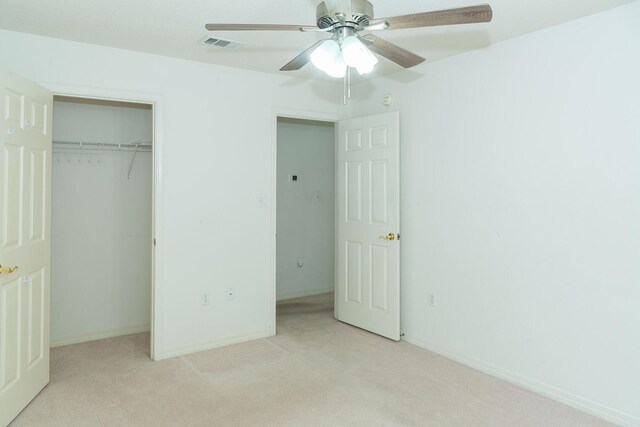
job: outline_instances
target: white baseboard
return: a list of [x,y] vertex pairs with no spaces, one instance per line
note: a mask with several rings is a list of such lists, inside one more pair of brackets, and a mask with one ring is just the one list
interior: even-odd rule
[[252,333],[228,337],[227,337],[211,342],[204,343],[173,349],[163,353],[160,358],[155,360],[159,360],[171,358],[208,350],[225,346],[268,337],[273,335],[269,329]]
[[487,363],[482,361],[469,358],[441,349],[428,343],[406,335],[401,338],[407,342],[435,353],[493,376],[504,380],[590,414],[610,422],[623,426],[640,426],[640,418],[624,413],[555,387],[537,381],[505,369]]
[[57,338],[51,338],[50,346],[51,348],[86,342],[113,337],[145,332],[149,332],[150,328],[150,324],[143,324],[141,325],[135,325],[91,332]]
[[304,297],[317,295],[334,292],[334,287],[321,288],[308,290],[292,292],[285,293],[276,295],[276,301],[280,301],[284,300]]

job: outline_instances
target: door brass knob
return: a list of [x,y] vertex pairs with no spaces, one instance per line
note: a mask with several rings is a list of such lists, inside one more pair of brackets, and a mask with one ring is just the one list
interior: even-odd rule
[[0,265],[0,274],[4,273],[5,274],[9,274],[19,269],[19,267],[18,266],[10,267],[2,267],[2,265]]
[[386,240],[391,240],[391,241],[395,240],[395,235],[394,233],[390,233],[387,235],[381,236],[378,238]]

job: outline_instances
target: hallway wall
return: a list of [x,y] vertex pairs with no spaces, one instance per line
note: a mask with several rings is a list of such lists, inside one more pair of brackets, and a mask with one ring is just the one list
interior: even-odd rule
[[[333,123],[308,121],[280,118],[278,120],[277,211],[277,299],[280,300],[330,292],[334,291],[334,195],[334,157],[335,135]],[[291,182],[291,174],[296,174],[297,181]]]

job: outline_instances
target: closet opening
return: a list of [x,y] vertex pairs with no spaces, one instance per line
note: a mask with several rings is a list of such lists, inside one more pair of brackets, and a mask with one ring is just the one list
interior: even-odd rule
[[276,332],[280,335],[290,335],[305,330],[316,330],[334,321],[334,300],[335,278],[334,269],[335,247],[335,122],[279,117],[276,124],[276,260]]
[[52,247],[51,292],[51,347],[122,336],[133,345],[146,347],[152,357],[150,337],[153,285],[154,111],[153,104],[127,102],[54,95],[53,125],[51,225]]

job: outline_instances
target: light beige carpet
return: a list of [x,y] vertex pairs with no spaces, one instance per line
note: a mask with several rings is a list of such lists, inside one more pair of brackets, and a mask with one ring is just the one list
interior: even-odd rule
[[333,320],[333,305],[330,294],[282,302],[278,307],[278,336],[154,363],[148,359],[149,334],[139,334],[51,349],[51,382],[14,422],[12,426],[340,426],[602,426],[609,424],[573,409],[403,342],[396,343]]

